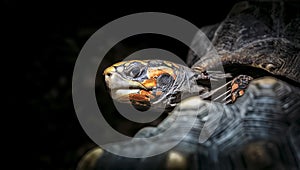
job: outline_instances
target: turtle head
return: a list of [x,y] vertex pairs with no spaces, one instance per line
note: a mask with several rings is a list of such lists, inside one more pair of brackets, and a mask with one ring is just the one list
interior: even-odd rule
[[173,107],[179,102],[181,97],[181,93],[185,91],[190,91],[190,87],[196,83],[190,81],[193,76],[193,72],[189,68],[182,65],[176,64],[171,62],[159,60],[132,60],[130,61],[125,61],[117,63],[105,69],[104,73],[105,79],[106,84],[110,91],[110,94],[113,99],[125,103],[131,103],[140,110],[144,110],[152,106],[155,108],[168,107]]

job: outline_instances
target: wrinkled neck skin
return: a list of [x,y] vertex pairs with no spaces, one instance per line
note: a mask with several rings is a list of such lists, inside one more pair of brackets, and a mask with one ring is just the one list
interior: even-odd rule
[[168,106],[170,107],[174,107],[181,101],[191,96],[196,96],[200,94],[200,93],[204,93],[208,91],[208,89],[204,87],[197,84],[196,80],[200,79],[199,78],[199,74],[194,72],[189,68],[185,66],[179,64],[180,68],[175,70],[175,72],[177,76],[174,82],[173,83],[157,101],[153,102],[153,104],[158,104],[162,102],[163,104]]

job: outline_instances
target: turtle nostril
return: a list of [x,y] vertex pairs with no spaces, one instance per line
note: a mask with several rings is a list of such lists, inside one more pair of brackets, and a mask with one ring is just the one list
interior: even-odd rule
[[106,76],[110,77],[112,74],[111,73],[107,73]]

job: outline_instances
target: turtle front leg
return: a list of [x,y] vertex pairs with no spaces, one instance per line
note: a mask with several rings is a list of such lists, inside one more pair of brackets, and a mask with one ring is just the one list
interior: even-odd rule
[[245,91],[249,84],[253,79],[251,76],[245,75],[239,75],[232,80],[221,86],[215,89],[209,91],[200,95],[201,98],[205,99],[212,96],[212,95],[217,93],[220,90],[225,87],[229,88],[228,89],[227,91],[219,95],[212,99],[213,102],[219,101],[223,103],[229,104],[230,103],[234,103],[237,99],[238,98],[244,95]]
[[231,87],[230,85],[231,94],[230,92],[231,97],[232,98],[225,103],[234,103],[237,99],[239,97],[243,96],[245,92],[245,91],[249,84],[253,79],[251,76],[245,75],[240,75],[236,77],[231,81]]

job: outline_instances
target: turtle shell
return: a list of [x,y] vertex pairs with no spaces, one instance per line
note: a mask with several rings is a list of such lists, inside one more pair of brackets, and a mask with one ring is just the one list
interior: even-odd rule
[[[219,24],[205,27],[200,30],[206,34],[207,38],[211,40],[211,44],[206,42],[206,38],[199,32],[195,37],[191,46],[199,55],[195,55],[195,51],[190,51],[187,60],[187,64],[197,71],[203,72],[214,67],[217,67],[223,64],[227,72],[231,72],[234,76],[243,73],[256,78],[267,75],[277,76],[279,78],[283,77],[300,83],[300,77],[300,12],[299,3],[267,2],[242,2],[235,5],[225,20]],[[219,54],[215,56],[213,51],[215,51]],[[288,10],[288,15],[284,12]],[[241,68],[245,65],[246,69]]]

